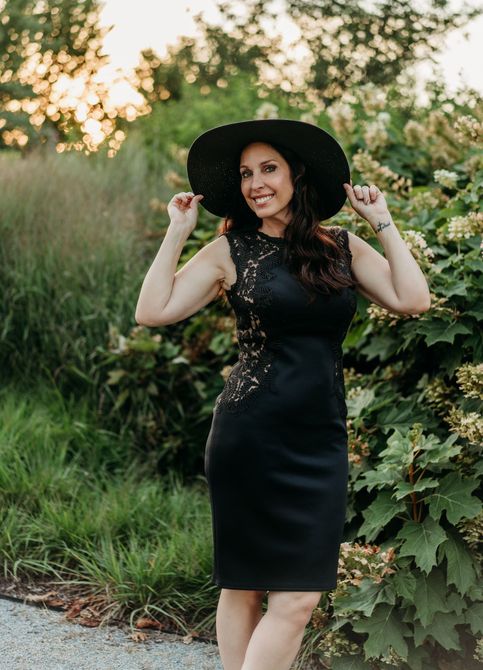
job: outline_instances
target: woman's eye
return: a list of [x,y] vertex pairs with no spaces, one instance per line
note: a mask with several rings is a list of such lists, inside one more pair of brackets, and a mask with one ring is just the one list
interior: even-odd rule
[[[274,171],[276,168],[277,167],[273,165],[269,165],[264,168],[267,169],[272,168]],[[250,173],[246,171],[241,173],[241,177],[244,178],[245,176],[246,175]]]

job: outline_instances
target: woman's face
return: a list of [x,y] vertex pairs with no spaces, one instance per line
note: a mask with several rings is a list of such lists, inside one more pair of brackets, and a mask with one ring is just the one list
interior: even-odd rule
[[[294,191],[289,166],[286,160],[269,144],[261,142],[255,142],[246,146],[243,150],[240,157],[240,180],[242,193],[248,205],[256,214],[261,219],[278,215],[285,215],[285,209],[289,213],[289,205]],[[268,199],[262,196],[270,196]]]

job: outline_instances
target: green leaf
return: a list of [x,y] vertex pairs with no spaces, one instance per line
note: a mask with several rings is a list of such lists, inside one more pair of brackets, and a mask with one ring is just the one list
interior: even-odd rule
[[472,584],[476,584],[476,574],[471,555],[463,542],[451,533],[449,533],[446,540],[440,547],[440,551],[446,556],[447,562],[447,585],[454,584],[461,595],[465,595]]
[[364,643],[365,659],[374,658],[378,658],[380,655],[389,653],[391,647],[406,661],[408,650],[407,642],[404,640],[404,636],[411,636],[410,628],[402,621],[394,610],[394,606],[384,604],[380,604],[374,611],[370,618],[365,618],[354,621],[353,626],[354,631],[361,633],[367,633],[368,637]]
[[413,484],[407,481],[398,483],[396,486],[396,491],[394,495],[397,500],[399,500],[413,493],[419,492],[428,488],[436,488],[440,485],[438,481],[430,478],[424,478]]
[[114,385],[118,384],[121,378],[127,375],[127,372],[123,369],[120,369],[116,370],[112,370],[108,372],[108,376],[107,383],[109,385]]
[[464,612],[465,623],[469,624],[472,632],[475,635],[483,634],[483,603],[474,603]]
[[400,569],[388,578],[394,589],[396,594],[409,601],[413,602],[416,589],[416,578],[414,574],[405,570]]
[[421,645],[429,635],[437,642],[446,650],[461,650],[458,632],[455,626],[466,622],[463,615],[457,615],[453,612],[444,613],[438,612],[434,617],[433,621],[426,627],[421,625],[417,622],[414,622],[414,641],[417,646]]
[[369,542],[376,538],[379,532],[386,526],[389,521],[395,517],[398,513],[406,511],[405,503],[401,501],[394,501],[390,491],[380,491],[375,499],[363,512],[364,521],[359,530],[358,535],[364,535]]
[[351,418],[355,418],[360,416],[365,408],[369,406],[373,402],[375,395],[375,391],[370,388],[366,388],[356,395],[351,398],[347,398],[347,402],[348,414]]
[[466,600],[457,593],[453,591],[447,596],[447,603],[450,611],[454,611],[457,615],[459,615],[466,610],[467,606]]
[[400,467],[404,469],[408,467],[413,461],[413,450],[411,442],[409,438],[401,434],[401,433],[397,428],[387,441],[387,447],[380,452],[379,457],[383,462],[381,467],[385,467],[387,463],[397,464]]
[[433,621],[434,617],[437,612],[449,612],[451,610],[446,601],[446,585],[444,577],[440,569],[433,569],[429,575],[425,576],[419,573],[416,580],[417,584],[416,592],[417,596],[414,601],[418,618],[423,626],[427,626]]
[[410,638],[409,642],[408,649],[407,665],[410,670],[424,670],[431,666],[422,663],[425,661],[429,662],[430,656],[428,649],[421,647],[415,647],[413,642]]
[[460,453],[462,448],[462,444],[454,444],[458,439],[459,436],[455,433],[451,433],[443,443],[435,434],[423,435],[418,446],[423,453],[418,454],[417,461],[419,467],[424,468],[432,464],[441,463],[448,463],[449,459]]
[[478,481],[473,479],[462,479],[457,472],[450,472],[441,480],[439,488],[431,497],[429,503],[429,513],[435,521],[439,520],[442,512],[445,511],[447,518],[450,523],[455,524],[463,518],[473,518],[479,513],[482,507],[481,501],[470,493],[478,486]]
[[371,616],[376,605],[381,602],[385,602],[391,604],[395,604],[395,594],[391,585],[378,583],[367,577],[360,582],[357,587],[351,585],[345,593],[334,600],[334,611],[338,614],[343,614],[349,611],[360,611],[366,616]]
[[396,482],[400,481],[403,474],[399,465],[392,464],[388,464],[383,467],[381,467],[362,473],[354,485],[354,490],[359,490],[365,488],[369,491],[376,487],[381,488],[394,485]]
[[460,295],[465,296],[467,292],[467,288],[464,278],[459,280],[449,280],[441,289],[442,294],[448,297],[455,295]]
[[373,667],[371,664],[367,664],[361,656],[351,655],[339,656],[341,657],[334,656],[331,660],[331,670],[367,670]]
[[436,552],[437,548],[447,537],[445,531],[432,519],[428,515],[421,524],[413,520],[406,522],[397,535],[395,539],[402,539],[403,543],[398,552],[400,556],[414,556],[416,565],[427,573],[429,573],[432,567],[436,565]]
[[455,336],[459,334],[471,334],[471,329],[461,323],[432,319],[429,321],[422,321],[417,325],[416,330],[424,334],[427,346],[431,346],[438,342],[446,342],[453,345]]

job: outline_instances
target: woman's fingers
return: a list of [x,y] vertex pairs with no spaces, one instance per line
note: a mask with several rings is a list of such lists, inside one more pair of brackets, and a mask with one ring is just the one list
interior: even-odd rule
[[352,181],[350,185],[352,189],[352,193],[347,183],[343,184],[348,194],[350,199],[353,194],[356,200],[363,201],[366,205],[376,200],[377,196],[380,191],[376,185],[372,184],[370,186],[366,185],[354,185],[352,188]]

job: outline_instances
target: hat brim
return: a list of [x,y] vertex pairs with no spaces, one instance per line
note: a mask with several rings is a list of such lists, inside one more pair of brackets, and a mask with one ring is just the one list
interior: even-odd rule
[[310,178],[319,195],[320,207],[318,214],[320,220],[325,220],[336,214],[342,208],[347,196],[342,183],[350,183],[350,170],[348,161],[342,148],[335,138],[326,131],[311,123],[288,119],[264,119],[237,122],[215,127],[206,131],[195,139],[189,150],[187,160],[187,174],[191,189],[194,194],[203,194],[204,198],[200,203],[207,211],[222,218],[229,214],[230,205],[241,188],[241,180],[239,168],[239,158],[242,150],[247,144],[257,141],[277,144],[292,149],[304,163]]

